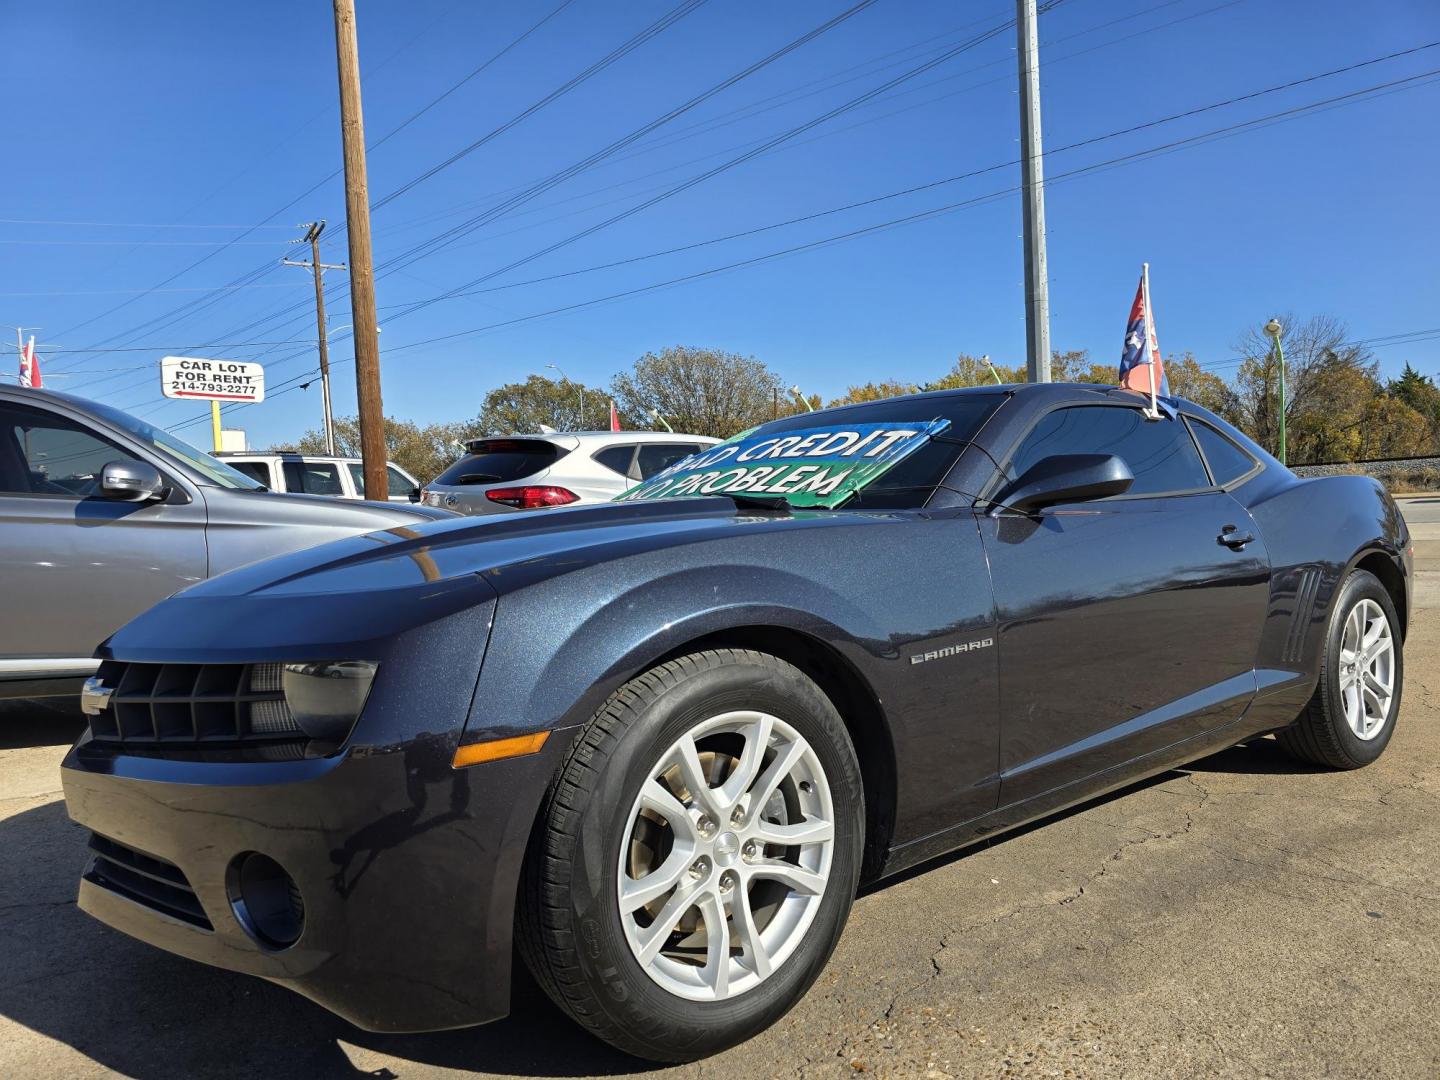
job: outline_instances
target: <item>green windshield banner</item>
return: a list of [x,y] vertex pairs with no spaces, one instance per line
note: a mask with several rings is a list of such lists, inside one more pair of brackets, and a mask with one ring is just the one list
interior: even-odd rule
[[793,506],[835,507],[874,481],[950,424],[946,419],[923,422],[870,423],[802,428],[780,434],[756,435],[756,428],[680,461],[622,495],[616,501],[735,494],[784,499]]

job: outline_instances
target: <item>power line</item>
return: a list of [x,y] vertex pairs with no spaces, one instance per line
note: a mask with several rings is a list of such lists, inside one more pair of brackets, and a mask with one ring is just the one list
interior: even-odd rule
[[[812,119],[771,138],[760,146],[683,181],[637,205],[514,262],[456,287],[451,293],[462,291],[579,240],[649,208],[747,161],[768,149],[850,110],[886,91],[935,67],[944,62],[997,36],[1015,25],[1012,20],[973,37]],[[734,76],[682,106],[657,122],[642,128],[588,159],[589,163],[624,147],[668,120],[688,110],[739,79]],[[470,231],[498,215],[490,212],[446,233],[451,239]],[[449,294],[443,294],[400,313],[391,320],[417,311]],[[423,255],[407,259],[403,255],[387,262],[386,266],[407,265]],[[873,1],[863,1],[844,14],[846,18]],[[425,254],[434,254],[442,245],[433,246]],[[514,205],[512,200],[500,206],[502,211]],[[1050,8],[1060,0],[1051,0]],[[757,67],[753,65],[741,77]],[[759,66],[771,61],[767,57]]]
[[[703,4],[707,0],[685,0],[682,4],[651,24],[561,87],[502,126],[507,130],[643,44]],[[572,0],[566,0],[482,64],[404,121],[379,138],[370,148],[377,147],[422,116],[441,101],[530,36],[566,8]],[[336,169],[263,220],[267,222],[289,209],[339,175],[341,171]],[[409,182],[405,190],[463,156],[480,144],[474,144],[469,148]],[[142,297],[138,296],[69,329],[66,333],[104,317]],[[99,344],[105,344],[155,324],[157,320],[153,318],[132,330],[113,335]],[[202,259],[161,282],[162,287],[200,264]],[[376,203],[372,210],[379,207],[404,192],[397,190]],[[263,269],[267,272],[274,269],[274,265],[268,262]],[[186,306],[182,306],[177,312],[184,311]]]
[[[924,220],[1002,198],[1019,190],[1015,185],[986,194],[769,253],[591,299],[395,347],[388,351],[397,352],[528,322],[690,282]],[[1440,74],[1440,68],[1339,95],[1118,156],[1052,176],[1051,184],[1095,173],[1126,163],[1173,152],[1372,97],[1416,87]],[[1072,146],[1091,145],[1104,137],[1093,137]],[[1175,116],[1185,116],[1209,109],[1205,107]],[[1256,94],[1246,94],[1235,100],[1249,100]],[[1355,66],[1365,66],[1376,61],[1365,61]],[[1154,121],[1136,128],[1155,126]],[[1313,76],[1301,81],[1313,81]]]
[[[632,264],[746,237],[919,193],[1013,167],[1020,159],[1009,159],[960,174],[768,224],[692,243],[586,267],[483,289],[444,293],[423,302],[430,303],[442,299],[457,298],[552,281]],[[1046,158],[1276,93],[1440,46],[1440,41],[1435,41],[1222,100],[1063,145],[1046,152]],[[392,308],[410,307],[416,301],[388,306]]]
[[109,222],[37,219],[0,218],[0,224],[11,224],[66,227],[91,227],[192,230],[226,230],[267,228],[278,229],[290,229],[292,226],[259,224],[253,225],[187,224],[174,223],[168,224],[128,222]]
[[[1015,193],[1020,187],[1012,186],[982,195],[768,253],[651,284],[485,326],[438,336],[392,348],[392,353],[591,306],[712,276],[939,216]],[[1057,174],[1048,183],[1057,183],[1133,161],[1168,153],[1323,109],[1396,87],[1417,85],[1420,81],[1440,76],[1440,68],[1420,74],[1362,89],[1126,154]]]
[[685,0],[599,60],[483,136],[405,183],[376,202],[371,210],[379,209],[470,154],[584,83],[678,22],[702,5],[707,0]]
[[[622,139],[536,184],[485,215],[493,219],[591,166],[596,162],[758,71],[871,6],[877,0],[860,0],[856,4],[779,49]],[[705,0],[687,0],[608,55],[506,124],[512,125],[546,104],[640,44],[672,25]],[[399,269],[392,264],[411,255],[405,266],[423,256],[415,254],[422,248],[436,244],[456,231],[452,229],[377,267],[377,271],[388,268]],[[240,333],[299,309],[301,305],[291,305],[241,329]],[[376,204],[377,208],[415,184],[411,182]],[[497,129],[471,146],[481,145],[501,129]],[[422,180],[447,163],[442,164],[415,179]],[[440,249],[438,245],[426,254]],[[469,231],[480,226],[474,223]]]

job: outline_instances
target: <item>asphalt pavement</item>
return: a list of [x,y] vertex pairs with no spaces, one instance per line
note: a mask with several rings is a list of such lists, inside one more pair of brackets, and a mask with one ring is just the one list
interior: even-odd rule
[[1396,735],[1381,762],[1350,774],[1315,770],[1289,761],[1269,739],[1235,748],[892,882],[861,897],[830,967],[800,1005],[775,1028],[737,1050],[683,1069],[649,1070],[582,1035],[532,988],[522,988],[513,1017],[485,1028],[432,1036],[386,1037],[363,1034],[280,987],[173,958],[96,924],[74,908],[75,881],[85,861],[83,833],[65,817],[56,766],[83,723],[74,706],[0,702],[0,1075],[44,1079],[95,1076],[440,1077],[727,1076],[1424,1077],[1440,1076],[1440,641],[1440,497],[1404,501],[1416,542],[1417,612],[1406,647],[1407,680]]

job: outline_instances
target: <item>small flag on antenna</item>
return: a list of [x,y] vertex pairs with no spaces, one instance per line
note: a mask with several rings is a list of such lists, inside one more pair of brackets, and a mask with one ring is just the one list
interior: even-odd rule
[[1143,265],[1141,278],[1129,317],[1122,355],[1119,366],[1119,386],[1150,396],[1154,412],[1156,396],[1169,396],[1169,389],[1155,331],[1154,318],[1148,290],[1148,263]]

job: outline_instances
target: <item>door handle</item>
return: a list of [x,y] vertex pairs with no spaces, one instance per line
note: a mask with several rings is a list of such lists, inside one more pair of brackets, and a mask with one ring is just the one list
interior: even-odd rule
[[1238,533],[1237,527],[1233,525],[1225,525],[1217,537],[1217,543],[1228,547],[1232,550],[1239,551],[1250,543],[1254,542],[1255,538],[1253,534],[1247,533],[1242,535]]

